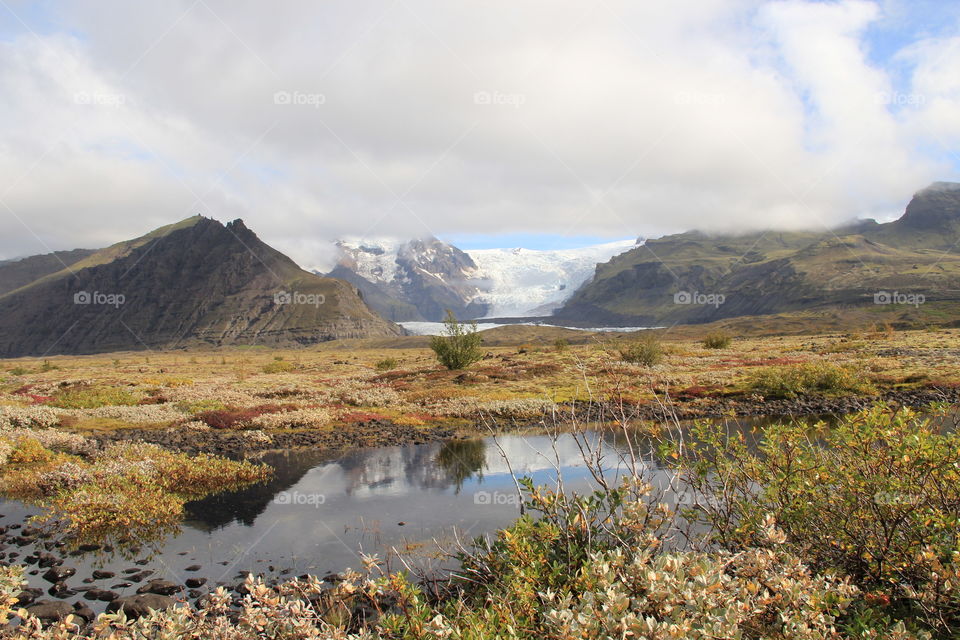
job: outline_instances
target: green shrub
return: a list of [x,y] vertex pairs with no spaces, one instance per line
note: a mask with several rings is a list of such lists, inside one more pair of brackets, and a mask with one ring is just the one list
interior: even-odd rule
[[73,409],[89,409],[108,406],[133,406],[139,403],[140,398],[125,388],[97,386],[81,384],[64,388],[55,394],[50,404],[55,407]]
[[559,353],[566,351],[569,346],[569,341],[564,338],[557,338],[553,344],[555,351]]
[[287,373],[295,370],[295,364],[280,359],[279,360],[275,360],[267,364],[262,367],[262,372],[266,374]]
[[702,343],[705,348],[712,349],[724,349],[729,347],[732,341],[732,337],[724,331],[718,331],[709,334],[702,339]]
[[683,448],[676,447],[666,459],[675,458],[694,495],[703,497],[683,514],[693,522],[709,527],[711,543],[734,549],[762,545],[771,517],[784,535],[783,546],[800,557],[817,573],[835,572],[849,577],[875,602],[885,603],[887,613],[903,620],[919,619],[940,630],[960,623],[960,435],[941,432],[932,420],[905,409],[892,413],[880,407],[846,418],[832,429],[821,422],[812,429],[802,422],[768,427],[757,447],[750,447],[741,436],[731,435],[725,423],[698,424]]
[[652,366],[661,362],[663,358],[663,348],[661,343],[659,337],[651,333],[647,333],[641,338],[630,342],[619,350],[619,354],[622,360],[631,363]]
[[477,332],[477,328],[475,323],[468,328],[458,322],[452,311],[448,311],[443,335],[431,337],[430,346],[440,363],[449,370],[459,370],[467,367],[483,358],[484,354],[481,349],[482,338]]
[[388,371],[396,368],[399,363],[397,359],[391,357],[380,360],[374,364],[377,371]]
[[813,393],[835,394],[846,393],[868,393],[875,390],[860,372],[850,367],[846,367],[827,362],[811,362],[802,364],[764,368],[756,372],[749,381],[749,389],[768,397],[792,398]]

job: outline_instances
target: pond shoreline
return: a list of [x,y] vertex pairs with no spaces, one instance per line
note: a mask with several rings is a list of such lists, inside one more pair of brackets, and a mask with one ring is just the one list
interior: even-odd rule
[[960,388],[929,387],[916,389],[887,391],[874,395],[815,396],[771,399],[743,396],[682,399],[665,398],[662,404],[651,403],[620,408],[612,403],[586,405],[560,404],[555,415],[534,419],[477,418],[472,428],[402,426],[388,420],[375,420],[350,424],[330,431],[282,431],[252,432],[239,430],[141,429],[126,429],[87,435],[103,444],[124,441],[143,441],[186,453],[208,453],[234,457],[241,457],[274,450],[310,449],[334,452],[366,447],[399,446],[489,435],[490,431],[505,432],[570,421],[613,420],[625,415],[629,420],[667,422],[728,417],[751,417],[790,418],[814,415],[840,415],[853,413],[879,403],[916,408],[939,402],[960,403]]

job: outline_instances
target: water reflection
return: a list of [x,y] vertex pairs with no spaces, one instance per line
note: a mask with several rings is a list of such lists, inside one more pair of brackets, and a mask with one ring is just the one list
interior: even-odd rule
[[[581,445],[571,433],[555,437],[543,435],[504,435],[496,439],[457,440],[444,443],[354,450],[338,457],[306,451],[272,453],[263,460],[277,470],[270,482],[188,503],[182,529],[161,542],[152,554],[145,548],[139,565],[157,572],[153,575],[182,583],[189,576],[209,577],[211,587],[219,582],[236,584],[240,570],[269,575],[322,574],[360,566],[360,550],[393,560],[401,552],[406,560],[441,568],[445,559],[434,542],[449,550],[454,539],[465,540],[509,525],[520,514],[512,473],[531,477],[536,484],[553,484],[561,472],[566,490],[584,492],[593,489],[593,480],[584,463]],[[628,441],[622,432],[600,434],[593,431],[581,436],[594,445],[603,444],[604,463],[613,473],[626,467],[621,457],[637,452],[651,482],[665,486],[669,477],[650,453],[652,446],[640,435]],[[129,559],[92,555],[72,557],[67,562],[78,570],[73,583],[89,575],[93,568],[104,568],[119,573],[131,565]],[[9,515],[23,512],[23,506],[9,500],[0,510]],[[201,565],[201,572],[184,572],[190,565]],[[44,586],[38,575],[28,576],[36,586]]]

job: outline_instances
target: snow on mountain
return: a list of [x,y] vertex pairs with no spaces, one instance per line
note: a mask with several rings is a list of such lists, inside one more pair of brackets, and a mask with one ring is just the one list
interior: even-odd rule
[[624,240],[580,248],[563,250],[495,249],[465,251],[478,266],[478,276],[489,284],[478,297],[490,306],[486,317],[541,316],[548,315],[562,304],[573,292],[594,275],[596,265],[630,249],[639,243],[634,240]]
[[[463,251],[447,243],[431,238],[404,241],[386,238],[371,239],[346,239],[336,242],[339,255],[337,267],[329,275],[347,279],[361,287],[367,303],[394,321],[440,320],[448,307],[460,318],[528,316],[547,316],[594,274],[596,265],[636,246],[638,241],[626,240],[567,250],[493,249]],[[398,307],[397,300],[408,307]]]

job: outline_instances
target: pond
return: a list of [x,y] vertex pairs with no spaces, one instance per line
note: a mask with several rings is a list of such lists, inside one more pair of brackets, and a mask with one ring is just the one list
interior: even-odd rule
[[[12,500],[0,501],[0,526],[15,525],[5,532],[0,558],[19,563],[40,545],[65,559],[63,566],[77,569],[66,585],[73,589],[110,589],[118,595],[132,595],[145,579],[161,578],[185,585],[188,579],[206,578],[202,591],[219,584],[233,587],[243,582],[242,571],[279,579],[308,573],[322,576],[362,566],[360,552],[379,555],[390,569],[402,569],[404,562],[433,572],[453,569],[453,562],[443,552],[512,523],[519,515],[519,501],[513,475],[531,477],[536,484],[555,485],[559,470],[567,491],[587,492],[596,486],[573,433],[555,435],[521,434],[409,446],[358,449],[335,456],[306,450],[267,453],[262,459],[276,470],[270,482],[213,496],[187,504],[185,518],[177,530],[159,538],[156,543],[130,553],[96,551],[63,555],[51,539],[16,546],[17,526],[39,510]],[[589,431],[579,436],[580,442],[602,443],[606,454],[604,463],[612,476],[626,469],[627,441],[624,435]],[[671,474],[658,466],[644,437],[630,438],[649,479],[659,486],[667,486]],[[52,585],[41,577],[45,570],[32,565],[28,577],[30,586],[46,590]],[[767,420],[739,421],[737,428],[756,433]],[[85,592],[59,594],[70,603],[85,598]],[[114,576],[91,580],[94,570],[113,572]],[[153,573],[134,582],[127,574],[145,571]],[[96,611],[102,610],[106,602],[86,602]]]

